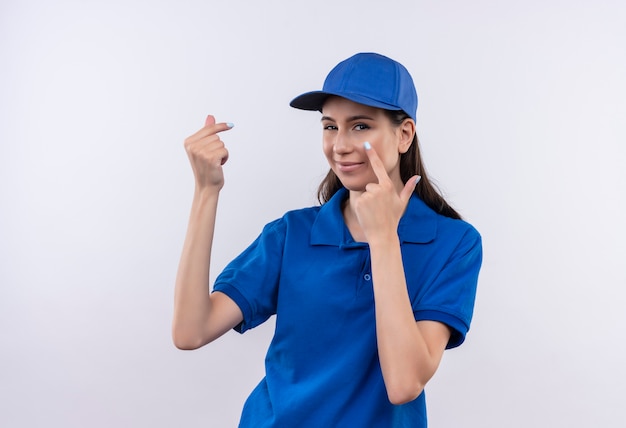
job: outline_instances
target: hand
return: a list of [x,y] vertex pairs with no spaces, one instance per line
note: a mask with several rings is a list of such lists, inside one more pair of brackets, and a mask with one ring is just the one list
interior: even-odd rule
[[397,236],[398,225],[416,185],[421,177],[417,175],[410,178],[399,193],[374,148],[368,148],[366,152],[371,166],[379,182],[366,184],[365,190],[353,205],[356,217],[369,243],[379,237]]
[[218,191],[223,187],[224,181],[224,177],[222,167],[228,159],[228,151],[218,135],[219,132],[225,131],[231,129],[233,125],[226,123],[215,123],[215,118],[210,114],[205,121],[205,126],[193,135],[187,138],[184,143],[184,146],[190,161],[194,174],[197,189],[214,189]]

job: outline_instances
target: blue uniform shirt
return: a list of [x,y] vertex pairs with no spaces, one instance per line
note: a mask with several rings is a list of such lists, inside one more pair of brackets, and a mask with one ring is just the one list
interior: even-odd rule
[[[426,411],[423,393],[414,401],[401,405],[393,405],[388,400],[377,353],[374,306],[369,246],[353,240],[343,220],[341,205],[348,192],[342,188],[325,205],[288,212],[281,218],[266,225],[261,235],[218,276],[213,290],[228,294],[242,310],[244,320],[236,329],[241,333],[260,324],[276,313],[276,331],[266,357],[266,376],[250,395],[243,409],[240,427],[350,427],[426,427]],[[453,332],[447,348],[461,345],[471,321],[482,254],[480,234],[468,223],[437,214],[413,194],[398,229],[408,290],[416,320],[434,320],[447,324]]]

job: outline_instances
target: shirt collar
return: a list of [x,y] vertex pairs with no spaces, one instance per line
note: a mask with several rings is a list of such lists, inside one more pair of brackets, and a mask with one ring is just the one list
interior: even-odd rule
[[[342,210],[342,203],[348,195],[347,189],[343,188],[334,194],[330,200],[321,206],[311,229],[311,245],[350,246],[356,244],[352,239],[343,219]],[[401,242],[414,243],[428,243],[435,238],[437,230],[437,214],[422,201],[417,195],[413,194],[410,199],[406,210],[398,225],[398,233]]]

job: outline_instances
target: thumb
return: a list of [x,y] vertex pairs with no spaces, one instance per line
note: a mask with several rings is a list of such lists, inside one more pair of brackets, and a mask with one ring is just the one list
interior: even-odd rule
[[404,203],[407,204],[416,186],[419,182],[421,180],[421,176],[417,175],[416,175],[407,180],[407,181],[399,196]]
[[208,115],[205,121],[205,126],[215,125],[213,124],[217,123],[215,121],[215,117],[212,115]]

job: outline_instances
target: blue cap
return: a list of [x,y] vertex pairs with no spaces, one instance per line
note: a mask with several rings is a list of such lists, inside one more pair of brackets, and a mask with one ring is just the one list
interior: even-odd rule
[[405,67],[392,59],[376,53],[359,53],[339,63],[332,69],[326,78],[322,90],[305,93],[293,99],[289,104],[293,107],[305,110],[321,111],[326,98],[332,95],[339,96],[360,104],[390,110],[402,110],[415,121],[418,101],[416,90],[411,76]]

